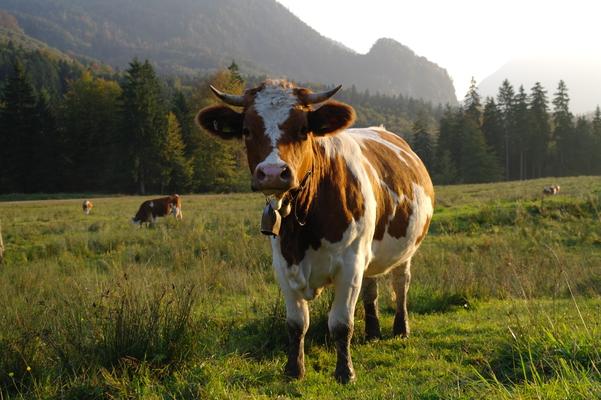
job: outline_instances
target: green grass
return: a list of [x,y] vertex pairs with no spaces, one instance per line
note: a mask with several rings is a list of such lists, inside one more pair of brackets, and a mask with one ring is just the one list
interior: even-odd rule
[[[307,378],[299,382],[286,380],[283,375],[286,341],[284,304],[272,274],[269,244],[258,229],[263,197],[253,194],[184,196],[184,220],[163,219],[152,229],[139,229],[128,222],[143,198],[135,197],[97,198],[91,216],[81,213],[81,199],[0,202],[0,220],[6,249],[4,263],[0,268],[0,398],[102,399],[107,398],[198,398],[421,399],[548,399],[597,398],[601,396],[601,177],[579,177],[437,188],[438,202],[430,233],[414,261],[410,303],[412,337],[406,340],[392,338],[393,303],[389,286],[382,283],[381,300],[384,339],[374,343],[364,342],[362,307],[358,307],[352,351],[359,380],[352,386],[339,386],[332,378],[336,355],[327,333],[327,312],[332,293],[328,290],[311,305],[311,325],[306,343]],[[562,186],[561,194],[541,202],[540,189],[555,182]]]

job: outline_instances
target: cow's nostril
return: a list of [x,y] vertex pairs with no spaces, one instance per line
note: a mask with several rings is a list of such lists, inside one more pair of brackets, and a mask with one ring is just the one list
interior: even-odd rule
[[257,172],[257,178],[260,180],[264,180],[266,177],[266,175],[260,168]]
[[284,168],[280,175],[280,178],[285,181],[289,180],[291,177],[291,173],[289,168],[288,167],[284,167]]

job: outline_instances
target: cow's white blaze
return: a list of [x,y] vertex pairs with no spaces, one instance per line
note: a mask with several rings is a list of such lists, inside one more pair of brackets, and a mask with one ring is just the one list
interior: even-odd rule
[[291,109],[297,105],[298,99],[291,88],[281,87],[279,81],[268,81],[264,88],[255,95],[254,106],[257,113],[263,120],[266,133],[271,140],[274,147],[281,134],[279,125],[286,121],[289,115]]
[[272,147],[275,150],[267,157],[275,160],[274,164],[281,160],[279,153],[277,149],[277,144],[282,135],[280,127],[288,118],[292,109],[297,105],[298,99],[291,88],[287,88],[280,85],[280,81],[274,80],[267,81],[265,86],[261,91],[256,94],[254,101],[254,107],[258,115],[262,118],[265,130],[265,134],[269,137]]

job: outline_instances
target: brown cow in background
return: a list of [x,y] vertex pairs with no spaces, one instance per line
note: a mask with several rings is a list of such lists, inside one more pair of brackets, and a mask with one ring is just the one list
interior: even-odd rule
[[132,219],[132,223],[136,224],[149,223],[147,224],[155,223],[158,217],[162,217],[170,214],[174,215],[176,219],[182,219],[183,217],[181,203],[181,197],[176,194],[170,196],[144,201],[140,206],[136,214]]
[[82,203],[82,208],[85,215],[89,215],[92,208],[94,207],[92,202],[88,200],[84,200],[83,205]]

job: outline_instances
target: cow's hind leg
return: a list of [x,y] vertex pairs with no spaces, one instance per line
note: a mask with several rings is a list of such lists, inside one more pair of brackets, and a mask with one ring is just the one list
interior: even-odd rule
[[357,268],[349,269],[344,273],[339,273],[336,277],[334,283],[334,288],[335,294],[328,320],[328,325],[331,336],[335,344],[337,353],[337,358],[336,367],[334,375],[337,381],[341,383],[348,383],[355,380],[356,375],[353,367],[351,355],[350,346],[354,325],[354,312],[361,288],[363,268],[358,266]]
[[378,310],[378,283],[376,278],[372,278],[364,277],[362,285],[362,296],[365,314],[365,335],[367,340],[373,340],[381,338]]
[[405,338],[409,336],[410,331],[408,319],[407,302],[407,296],[410,284],[411,276],[410,267],[411,261],[410,259],[396,268],[392,272],[393,287],[396,297],[396,312],[393,327],[393,335]]

